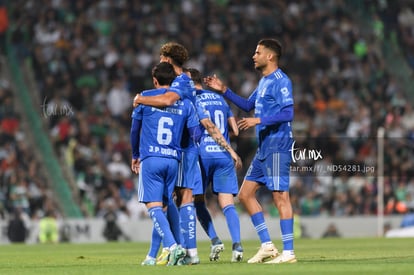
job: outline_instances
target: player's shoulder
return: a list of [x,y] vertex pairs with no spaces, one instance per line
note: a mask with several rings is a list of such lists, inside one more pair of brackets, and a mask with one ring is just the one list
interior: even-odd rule
[[182,102],[182,105],[193,105],[193,103],[190,99],[186,98],[178,100],[178,102]]
[[191,79],[187,74],[183,73],[181,74],[176,76],[176,77],[173,81],[173,85],[174,83],[189,82]]
[[146,96],[151,96],[156,95],[163,94],[168,90],[165,88],[159,88],[155,89],[151,89],[142,91],[141,95]]
[[179,104],[179,108],[183,110],[189,114],[192,114],[194,112],[195,108],[195,107],[192,101],[186,98],[178,101],[177,101]]
[[178,75],[172,82],[169,90],[177,92],[178,91],[188,89],[194,89],[194,84],[192,80],[187,75],[183,73],[183,74]]
[[279,68],[276,70],[271,74],[274,79],[280,81],[290,81],[290,79],[288,75],[280,68]]
[[287,74],[279,68],[271,74],[271,76],[273,79],[272,84],[276,86],[276,85],[280,85],[285,86],[291,85],[291,80]]
[[197,90],[197,92],[196,94],[198,98],[206,100],[217,100],[224,99],[224,97],[218,93],[210,90],[202,89],[201,90]]

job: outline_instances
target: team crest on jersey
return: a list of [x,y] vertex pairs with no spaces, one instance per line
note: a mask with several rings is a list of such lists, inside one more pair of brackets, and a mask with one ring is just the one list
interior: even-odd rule
[[176,87],[180,84],[177,82],[173,82],[171,86],[172,87]]
[[287,87],[282,87],[284,88],[280,88],[282,89],[280,90],[283,96],[285,97],[289,96],[289,91]]
[[189,82],[192,89],[196,88],[195,87],[193,80],[190,80]]

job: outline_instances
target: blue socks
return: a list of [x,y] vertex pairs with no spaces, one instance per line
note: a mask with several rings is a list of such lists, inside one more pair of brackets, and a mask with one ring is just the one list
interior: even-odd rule
[[272,242],[268,231],[267,225],[265,223],[263,212],[258,212],[251,216],[251,220],[259,237],[262,243]]
[[182,205],[179,209],[180,216],[181,218],[181,227],[184,239],[184,245],[183,243],[184,248],[189,249],[197,248],[196,239],[196,213],[195,208],[193,203],[187,203],[189,204]]
[[235,243],[239,243],[241,242],[240,237],[240,221],[235,207],[232,203],[223,208],[223,213],[225,217],[232,240],[233,244]]
[[181,233],[180,219],[180,215],[177,207],[174,201],[172,200],[171,200],[168,205],[167,212],[167,217],[171,227],[172,232],[177,243],[178,244],[182,244],[184,243],[183,236]]
[[[179,244],[183,244],[183,238],[181,233],[180,220],[178,209],[174,201],[170,201],[168,205],[166,215],[175,241]],[[154,226],[153,228],[151,242],[149,251],[147,255],[154,258],[158,255],[160,245],[163,240],[161,236],[158,233]],[[163,247],[166,248],[170,246],[163,241]]]
[[209,236],[210,240],[217,238],[217,234],[214,227],[211,216],[206,206],[205,202],[195,202],[194,204],[196,211],[197,217],[201,225],[208,236]]
[[148,254],[148,256],[153,257],[151,258],[156,258],[159,251],[159,250],[162,240],[161,236],[158,233],[153,226],[152,235],[150,247]]
[[161,238],[162,238],[164,247],[169,247],[175,244],[176,244],[176,242],[170,228],[170,225],[165,214],[164,213],[161,206],[157,206],[149,209],[148,210],[149,215],[153,222],[154,228]]
[[280,220],[281,236],[283,244],[283,249],[286,250],[293,250],[293,242],[294,238],[293,233],[293,218],[291,219],[286,219]]

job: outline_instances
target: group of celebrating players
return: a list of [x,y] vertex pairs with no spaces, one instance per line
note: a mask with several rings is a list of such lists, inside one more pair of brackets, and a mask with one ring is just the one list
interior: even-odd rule
[[[260,250],[246,262],[272,264],[297,262],[293,247],[293,212],[289,197],[289,169],[291,160],[290,149],[293,143],[291,124],[293,117],[293,106],[292,85],[288,76],[280,69],[278,63],[283,50],[277,39],[263,39],[258,42],[253,58],[255,67],[263,75],[257,87],[248,99],[242,98],[225,86],[216,75],[202,78],[200,71],[192,68],[186,70],[183,66],[188,59],[187,49],[179,43],[169,42],[160,48],[160,62],[152,70],[153,83],[155,88],[138,93],[134,99],[134,109],[132,114],[131,139],[132,154],[131,169],[138,175],[138,200],[145,204],[154,226],[149,252],[141,265],[185,265],[200,264],[196,240],[196,218],[211,240],[210,262],[218,260],[225,246],[217,235],[204,200],[207,187],[211,182],[211,189],[218,197],[218,201],[226,220],[232,241],[232,262],[242,262],[244,253],[240,237],[240,222],[234,203],[234,197],[238,196],[250,216],[261,242]],[[236,170],[242,167],[241,159],[229,144],[229,125],[236,137],[240,131],[255,127],[258,144],[258,148],[239,191]],[[260,186],[265,186],[272,191],[273,201],[279,211],[283,250],[280,254],[272,241],[264,219],[263,210],[255,195]],[[242,118],[237,123],[225,98],[247,112],[254,110],[254,117]],[[203,89],[204,84],[215,91]],[[163,249],[157,258],[161,244]]]

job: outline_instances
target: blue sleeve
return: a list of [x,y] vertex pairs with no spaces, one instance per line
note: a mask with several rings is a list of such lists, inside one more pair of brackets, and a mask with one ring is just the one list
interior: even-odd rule
[[284,122],[288,122],[293,120],[294,112],[293,104],[288,106],[284,107],[280,112],[272,116],[268,116],[264,117],[261,118],[261,124],[264,125],[272,125]]
[[201,126],[199,125],[200,126],[196,126],[188,128],[191,139],[196,143],[199,143],[200,137],[201,139],[202,133]]
[[199,121],[200,119],[197,111],[193,103],[190,101],[186,99],[187,104],[188,108],[187,126],[189,128],[196,126],[200,125]]
[[189,87],[191,79],[184,73],[181,73],[183,74],[177,76],[173,81],[168,89],[168,91],[174,92],[178,94],[181,100],[185,98],[191,99],[192,95],[191,94],[191,89],[195,89],[190,86]]
[[132,118],[132,123],[130,133],[130,139],[132,151],[132,158],[134,159],[138,159],[139,157],[139,146],[140,136],[141,124],[141,120],[133,119]]
[[257,93],[253,93],[252,96],[249,97],[249,99],[246,99],[236,94],[228,88],[227,88],[225,93],[223,94],[225,98],[229,99],[232,102],[241,109],[247,112],[251,111],[255,106],[255,94]]
[[131,116],[132,119],[141,120],[142,120],[142,107],[143,109],[142,105],[138,105],[138,106],[134,108]]
[[204,118],[209,118],[208,113],[205,108],[199,96],[197,96],[196,99],[196,110],[199,120],[206,119]]

